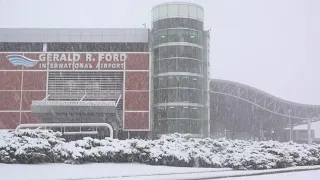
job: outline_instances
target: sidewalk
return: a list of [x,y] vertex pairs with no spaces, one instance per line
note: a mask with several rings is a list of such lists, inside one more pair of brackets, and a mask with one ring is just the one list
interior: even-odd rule
[[145,180],[195,180],[207,180],[228,178],[237,177],[258,176],[262,175],[275,174],[283,173],[296,172],[307,171],[318,170],[320,169],[320,165],[318,166],[314,166],[296,167],[292,167],[283,169],[261,170],[236,171],[234,170],[228,171],[206,172],[201,172],[189,173],[187,172],[183,174],[182,174],[160,175],[151,177],[142,176],[138,177],[120,177],[114,179],[132,180],[134,179]]

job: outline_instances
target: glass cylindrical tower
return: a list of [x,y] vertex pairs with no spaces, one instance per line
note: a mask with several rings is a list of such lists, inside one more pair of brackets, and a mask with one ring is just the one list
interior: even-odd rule
[[208,134],[208,101],[208,85],[209,81],[208,74],[208,59],[206,55],[207,32],[203,30],[204,11],[202,7],[196,4],[190,3],[165,3],[155,6],[152,10],[152,45],[153,57],[152,61],[153,87],[153,134],[166,134],[178,132],[181,133],[189,133],[202,136]]

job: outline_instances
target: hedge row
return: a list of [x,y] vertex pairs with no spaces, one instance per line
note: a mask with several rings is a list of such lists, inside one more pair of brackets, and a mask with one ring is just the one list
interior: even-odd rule
[[0,134],[0,163],[19,163],[23,164],[46,163],[61,162],[70,163],[113,162],[121,163],[128,162],[137,162],[146,164],[157,165],[192,167],[227,167],[235,169],[262,169],[283,168],[293,166],[320,165],[320,146],[315,144],[311,145],[303,144],[297,144],[292,142],[284,143],[273,141],[258,142],[252,141],[200,138],[193,138],[189,135],[175,134],[162,136],[159,140],[141,140],[135,139],[125,140],[111,139],[107,138],[102,140],[94,139],[87,137],[82,140],[67,142],[61,137],[61,134],[46,130],[23,130],[18,132],[9,132]]

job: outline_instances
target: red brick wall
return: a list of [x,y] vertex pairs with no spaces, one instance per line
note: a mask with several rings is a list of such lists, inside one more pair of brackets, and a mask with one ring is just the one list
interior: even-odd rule
[[19,111],[20,109],[20,104],[21,100],[20,95],[21,97],[21,91],[13,91],[8,90],[4,91],[0,91],[0,110],[3,111]]
[[1,112],[0,115],[0,129],[13,129],[20,124],[20,112]]
[[135,54],[129,54],[127,58],[126,65],[126,70],[149,70],[149,54],[139,54],[133,53]]
[[[13,129],[21,123],[31,123],[38,122],[38,119],[31,113],[31,109],[30,107],[32,100],[41,99],[45,98],[46,92],[46,81],[47,71],[36,71],[37,69],[28,68],[20,66],[14,66],[8,61],[6,57],[9,54],[0,53],[0,115],[0,129]],[[35,58],[36,54],[28,54],[27,57]]]
[[129,111],[148,111],[149,109],[149,92],[131,91],[126,91],[126,94],[125,99],[126,97],[125,105],[125,109]]
[[46,78],[47,72],[41,72],[33,71],[31,72],[23,72],[23,90],[46,90]]
[[126,85],[125,83],[126,89],[127,90],[149,90],[149,74],[148,70],[147,72],[132,72],[128,71],[130,72],[126,72],[125,76],[126,80]]
[[124,125],[125,129],[131,130],[130,129],[134,130],[137,129],[144,130],[148,130],[149,128],[149,112],[126,112],[125,115],[125,120],[126,118]]
[[0,90],[20,90],[21,88],[21,84],[22,72],[3,71],[2,71],[0,71]]
[[124,120],[124,129],[130,131],[146,131],[150,130],[150,120],[149,116],[150,112],[149,113],[150,107],[150,89],[149,91],[150,84],[149,80],[150,76],[149,65],[149,54],[130,54],[126,62],[125,83],[125,96],[124,107],[125,111]]
[[22,108],[21,106],[22,110],[32,111],[31,110],[31,106],[32,100],[40,100],[44,99],[46,95],[46,91],[23,91],[22,94]]
[[[39,64],[33,67],[27,68],[29,67],[14,66],[6,59],[7,53],[0,53],[0,129],[12,129],[21,123],[36,123],[41,121],[33,114],[31,112],[31,107],[30,107],[32,100],[40,100],[46,97],[47,70],[53,70],[52,68],[42,69],[39,68]],[[124,124],[124,130],[139,130],[146,131],[150,129],[149,108],[149,99],[150,95],[149,88],[149,69],[150,65],[149,58],[149,53],[127,53],[127,58],[125,62],[125,66],[124,74],[125,78],[124,103]],[[31,53],[19,54],[15,53],[15,55],[22,55],[34,59],[38,59],[40,53]],[[95,66],[98,64],[98,53],[92,53],[94,61],[90,63],[95,67],[91,70],[98,70]],[[79,53],[82,54],[79,63],[86,63],[83,53]],[[42,64],[47,62],[38,62]],[[116,71],[120,69],[112,69]]]

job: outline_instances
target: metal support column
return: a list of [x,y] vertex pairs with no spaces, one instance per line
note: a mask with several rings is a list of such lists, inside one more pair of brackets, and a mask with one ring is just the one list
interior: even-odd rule
[[308,119],[308,144],[312,144],[312,136],[311,123],[311,119]]
[[289,129],[290,127],[289,132],[289,140],[292,141],[293,129],[291,118],[290,116],[291,110],[288,110],[289,120]]
[[264,141],[264,133],[263,126],[263,122],[264,121],[260,120],[260,127],[259,127],[260,139],[259,137],[260,141]]

